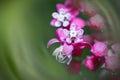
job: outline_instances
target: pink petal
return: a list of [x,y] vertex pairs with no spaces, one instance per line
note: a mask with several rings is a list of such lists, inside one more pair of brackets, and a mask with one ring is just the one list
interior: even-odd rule
[[66,7],[71,9],[72,10],[77,10],[78,13],[80,11],[78,11],[80,6],[79,3],[81,1],[77,0],[66,0],[65,3],[65,5]]
[[73,46],[71,45],[67,45],[66,42],[63,46],[63,52],[62,50],[63,55],[71,55],[73,50]]
[[55,24],[57,21],[57,19],[53,19],[50,23],[51,26],[55,26]]
[[72,16],[72,18],[76,17],[79,13],[79,10],[74,10],[70,11],[70,12]]
[[95,42],[95,43],[92,48],[91,51],[95,56],[97,56],[101,57],[107,55],[108,51],[107,45],[103,42]]
[[76,24],[74,25],[78,28],[76,29],[84,28],[86,24],[85,21],[79,18],[74,18],[71,23],[72,24]]
[[66,42],[69,44],[73,41],[68,37],[67,39],[66,37]]
[[60,10],[61,9],[65,9],[65,5],[63,4],[57,4],[56,6],[58,13]]
[[66,33],[67,35],[66,31],[67,33],[67,29],[64,29],[60,28],[56,30],[56,34],[59,40],[63,42],[66,38],[67,37]]
[[78,46],[74,46],[74,50],[72,52],[72,56],[80,56],[82,53],[82,49]]
[[92,46],[90,46],[92,45],[86,42],[79,42],[81,43],[77,43],[73,45],[78,46],[82,48],[86,47],[90,49],[91,49]]
[[48,42],[47,47],[48,48],[53,44],[59,42],[58,39],[54,38],[52,39]]

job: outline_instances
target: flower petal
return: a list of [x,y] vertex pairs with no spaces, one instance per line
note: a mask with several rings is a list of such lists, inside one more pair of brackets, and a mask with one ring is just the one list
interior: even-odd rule
[[53,19],[50,23],[51,26],[60,27],[61,25],[61,24],[57,19]]
[[59,14],[57,12],[53,12],[52,15],[53,18],[58,18]]
[[83,35],[84,31],[83,29],[79,29],[78,32],[78,36],[79,36]]
[[74,18],[71,23],[71,24],[75,24],[76,28],[77,29],[84,28],[86,24],[85,21],[79,18]]
[[92,48],[92,45],[86,42],[80,42],[73,45],[78,46],[82,48],[86,47],[90,49]]
[[70,38],[66,38],[66,42],[70,44],[72,42]]
[[61,9],[65,9],[65,8],[64,4],[57,4],[56,6],[58,13],[60,10]]
[[62,50],[63,55],[71,55],[73,50],[73,46],[71,45],[67,45],[65,42],[63,46],[63,52]]
[[52,39],[48,42],[47,47],[48,48],[53,44],[59,42],[58,39],[54,38]]
[[69,21],[64,21],[63,24],[64,27],[67,27],[69,25]]
[[66,30],[61,28],[60,28],[56,30],[56,34],[59,40],[63,42],[67,36],[66,34],[68,34],[64,32],[67,30],[66,28]]
[[58,56],[57,55],[62,52],[63,46],[61,46],[57,48],[53,51],[52,55],[54,56]]

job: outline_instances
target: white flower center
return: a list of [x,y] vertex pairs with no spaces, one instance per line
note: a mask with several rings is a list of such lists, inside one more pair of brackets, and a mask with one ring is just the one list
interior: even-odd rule
[[[68,26],[69,25],[69,21],[71,17],[71,14],[69,12],[68,13],[66,9],[60,9],[60,11],[58,12],[53,12],[52,14],[53,18],[57,19],[58,21],[58,22],[62,23],[64,27]],[[60,24],[61,25],[56,25],[58,26],[62,25]]]
[[77,31],[73,30],[71,30],[70,33],[70,38],[76,37],[77,35]]
[[65,16],[61,14],[59,14],[58,19],[59,21],[63,22],[65,18]]

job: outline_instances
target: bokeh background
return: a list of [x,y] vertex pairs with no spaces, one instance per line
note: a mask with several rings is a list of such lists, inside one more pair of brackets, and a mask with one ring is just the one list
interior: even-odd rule
[[[58,3],[62,3],[65,1],[63,0],[0,0],[0,80],[83,80],[87,78],[89,79],[87,80],[98,80],[99,74],[102,70],[99,70],[95,72],[91,72],[86,69],[83,67],[81,67],[82,71],[82,75],[81,73],[76,75],[70,74],[66,71],[65,66],[57,62],[54,57],[51,56],[52,48],[48,49],[47,50],[46,46],[49,39],[55,37],[55,28],[51,28],[50,24],[51,18],[52,20],[51,13],[56,10],[55,9],[55,5]],[[119,40],[119,34],[120,28],[119,30],[120,24],[120,19],[119,21],[120,15],[120,4],[119,6],[120,1],[118,0],[88,0],[90,1],[99,9],[101,14],[104,16],[108,23],[107,30],[111,36],[112,40]],[[55,47],[54,45],[53,48]]]

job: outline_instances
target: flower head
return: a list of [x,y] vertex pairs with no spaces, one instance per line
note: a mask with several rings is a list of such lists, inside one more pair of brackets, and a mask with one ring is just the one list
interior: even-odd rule
[[60,27],[61,26],[65,27],[69,26],[71,20],[78,15],[78,11],[75,11],[75,12],[69,8],[68,9],[65,5],[61,4],[57,4],[57,12],[53,12],[52,15],[53,19],[54,18],[51,22],[51,25],[56,27]]
[[58,38],[61,42],[70,44],[75,43],[77,43],[83,41],[82,36],[84,32],[84,30],[80,28],[79,29],[73,24],[72,23],[69,30],[65,29],[59,28],[56,32]]

